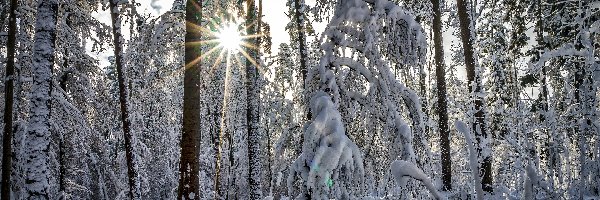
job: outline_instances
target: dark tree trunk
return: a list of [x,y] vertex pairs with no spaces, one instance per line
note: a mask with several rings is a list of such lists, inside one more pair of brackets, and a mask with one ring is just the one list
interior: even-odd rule
[[59,185],[59,191],[62,197],[66,194],[65,182],[66,172],[66,161],[64,149],[65,149],[64,144],[64,136],[60,135],[58,146],[58,152],[59,172],[59,177],[58,181]]
[[[58,149],[58,154],[59,176],[58,180],[60,196],[64,197],[66,194],[66,180],[65,182],[67,172],[66,168],[68,164],[67,159],[65,155],[65,135],[61,132],[59,136]],[[59,87],[67,94],[67,82],[72,72],[66,72],[60,76],[59,80]],[[68,57],[69,55],[67,47],[63,47],[63,69],[68,69],[68,65],[69,61]],[[64,15],[67,27],[71,26],[68,13]]]
[[251,36],[255,35],[261,22],[257,20],[254,0],[247,0],[246,25],[246,35],[249,36],[248,43],[256,48],[247,48],[248,53],[250,56],[246,63],[246,83],[245,81],[247,100],[247,108],[246,112],[247,116],[246,124],[247,122],[248,146],[248,155],[249,167],[248,171],[249,175],[250,199],[260,199],[262,195],[261,188],[261,176],[260,147],[261,137],[259,133],[259,97],[260,99],[258,83],[259,75],[256,64],[260,62],[253,62],[260,59],[259,54],[260,45],[257,39]]
[[300,1],[302,0],[294,0],[295,12],[296,28],[297,30],[299,47],[298,47],[300,58],[300,71],[302,78],[303,94],[304,98],[302,99],[304,102],[304,106],[305,106],[304,110],[306,114],[306,120],[308,121],[312,119],[312,114],[308,106],[308,94],[306,94],[306,84],[305,82],[307,78],[307,56],[306,39],[304,21],[305,21],[303,12],[301,12],[301,6],[305,6]]
[[438,127],[440,134],[441,156],[443,189],[447,191],[451,190],[451,180],[452,174],[450,151],[450,140],[449,138],[450,134],[448,126],[448,120],[446,96],[447,96],[445,78],[444,59],[441,16],[440,4],[439,0],[432,0],[434,16],[433,21],[433,32],[435,60],[435,65],[437,88],[437,101]]
[[14,87],[14,74],[16,30],[16,18],[15,14],[17,5],[17,0],[11,0],[10,3],[8,31],[7,50],[5,88],[5,100],[3,121],[4,125],[3,130],[2,178],[1,197],[0,199],[10,199],[10,180],[11,172],[12,150],[12,141],[13,135],[12,130]]
[[126,158],[128,173],[129,193],[130,199],[139,199],[141,194],[137,185],[137,171],[134,156],[134,151],[132,141],[133,136],[130,129],[130,124],[128,102],[127,86],[125,80],[124,62],[124,58],[122,48],[124,40],[121,33],[121,25],[120,12],[117,4],[120,0],[110,0],[110,8],[112,25],[112,29],[114,48],[115,61],[119,90],[119,98],[121,114],[122,126],[124,138]]
[[[476,94],[482,92],[481,85],[481,81],[479,76],[475,74],[476,63],[475,61],[473,43],[473,37],[471,28],[473,27],[469,12],[467,9],[467,3],[463,0],[457,0],[458,16],[459,20],[461,37],[463,46],[468,83],[469,90],[473,96],[473,102],[475,111],[473,129],[479,145],[477,149],[480,156],[483,151],[481,144],[481,138],[487,138],[487,136],[484,119],[485,118],[483,100]],[[483,160],[480,169],[480,173],[482,177],[482,186],[484,191],[491,193],[493,192],[492,183],[491,158],[490,155],[486,155],[482,158]]]
[[[303,0],[294,0],[295,14],[296,26],[298,37],[298,42],[299,44],[298,49],[300,57],[300,71],[302,78],[302,95],[303,97],[301,101],[304,106],[304,111],[306,114],[306,121],[310,121],[312,118],[312,114],[310,109],[308,105],[309,103],[309,94],[307,94],[307,84],[306,82],[308,69],[307,68],[307,57],[306,53],[307,53],[305,32],[304,17],[305,17],[303,12],[301,12],[301,6],[303,6]],[[309,190],[305,195],[306,199],[311,199],[311,194]],[[303,143],[305,137],[302,137],[300,143]]]
[[189,25],[194,24],[200,24],[202,15],[202,1],[188,0],[186,4],[186,24],[191,24],[186,26],[185,43],[185,60],[183,110],[183,129],[181,143],[180,174],[178,199],[199,199],[199,165],[198,161],[200,129],[200,106],[201,78],[200,80],[201,61],[196,59],[201,56],[200,49],[201,47],[197,45],[193,46],[188,44],[195,41],[199,41],[202,35],[200,31],[195,30]]
[[[536,38],[539,48],[537,56],[539,60],[540,59],[542,55],[541,56],[543,48],[544,50],[543,29],[542,6],[540,0],[537,0],[537,6],[536,15],[537,19],[536,24],[537,29]],[[540,84],[541,90],[541,98],[540,102],[542,103],[541,107],[543,111],[548,111],[548,91],[546,78],[547,74],[546,68],[542,63],[542,73],[540,78],[541,80],[541,86]],[[543,120],[545,120],[545,117],[542,117]]]
[[56,37],[56,30],[58,7],[58,0],[46,0],[39,2],[36,17],[35,32],[33,50],[33,62],[32,69],[33,79],[31,97],[31,111],[29,124],[29,128],[26,139],[26,145],[25,170],[26,175],[25,180],[27,194],[25,199],[50,199],[52,194],[57,193],[50,190],[51,181],[50,156],[50,138],[51,134],[50,129],[51,95],[52,85],[52,75]]

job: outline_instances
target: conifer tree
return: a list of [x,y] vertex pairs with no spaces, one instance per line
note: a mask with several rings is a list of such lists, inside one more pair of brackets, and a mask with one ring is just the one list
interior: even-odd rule
[[464,53],[464,58],[468,82],[467,86],[471,94],[471,101],[474,114],[474,117],[472,129],[476,137],[478,145],[478,154],[481,154],[481,165],[479,168],[482,179],[481,184],[485,192],[493,192],[492,181],[491,155],[486,149],[485,141],[488,137],[485,120],[485,107],[481,96],[482,90],[481,84],[480,70],[477,62],[473,44],[475,39],[473,30],[475,27],[473,21],[471,12],[467,8],[467,0],[457,0],[457,9],[460,26],[460,32]]
[[10,199],[10,186],[11,182],[10,180],[12,164],[12,151],[13,125],[14,83],[15,75],[14,71],[15,59],[15,47],[17,30],[16,23],[17,0],[10,0],[10,8],[8,11],[9,16],[8,23],[7,53],[5,69],[4,96],[4,110],[3,121],[4,125],[3,129],[3,133],[2,172],[1,190],[0,191],[1,195],[0,199]]
[[200,46],[191,46],[191,42],[198,41],[201,37],[201,31],[196,29],[193,24],[199,24],[202,19],[202,2],[194,0],[187,0],[186,7],[186,18],[185,49],[184,95],[183,100],[183,129],[181,143],[181,157],[179,167],[180,174],[179,185],[178,199],[199,199],[199,184],[198,180],[199,176],[198,154],[200,135],[200,91],[201,93],[200,73],[201,61],[196,60],[201,56]]

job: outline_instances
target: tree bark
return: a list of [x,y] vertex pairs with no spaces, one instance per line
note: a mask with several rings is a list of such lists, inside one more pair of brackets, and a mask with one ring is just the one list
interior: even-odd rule
[[51,187],[50,150],[50,137],[51,135],[50,128],[51,90],[52,74],[54,59],[58,5],[58,0],[46,0],[39,2],[36,17],[36,21],[33,51],[33,63],[32,67],[33,81],[31,97],[31,110],[28,133],[25,146],[29,148],[26,150],[25,165],[26,175],[25,179],[26,195],[25,199],[49,199],[54,192],[50,191]]
[[200,106],[201,78],[200,80],[201,61],[194,61],[201,55],[200,50],[200,46],[187,45],[191,42],[199,41],[202,35],[200,31],[196,31],[189,25],[194,24],[200,24],[202,16],[202,2],[194,0],[187,0],[186,7],[186,22],[185,47],[185,60],[183,110],[183,129],[181,143],[180,174],[178,199],[199,199],[199,165],[198,161],[200,129]]
[[[539,59],[541,58],[543,49],[544,49],[543,29],[542,6],[542,2],[539,0],[537,0],[537,4],[536,15],[537,19],[536,24],[537,29],[536,38],[539,47],[537,57]],[[541,83],[540,87],[541,91],[541,96],[542,100],[540,101],[542,104],[541,106],[543,111],[548,111],[548,91],[546,77],[547,75],[546,68],[542,63],[542,73],[540,77]],[[543,115],[542,118],[545,122],[545,118]]]
[[[295,14],[296,26],[298,37],[298,42],[299,44],[298,49],[300,57],[300,73],[302,77],[302,93],[301,104],[306,114],[306,123],[312,119],[312,114],[308,104],[309,104],[309,94],[307,94],[307,85],[306,81],[308,72],[307,65],[306,44],[304,20],[304,15],[301,11],[301,7],[305,5],[303,0],[294,0]],[[306,199],[311,199],[311,194],[309,190],[305,195]],[[305,142],[304,141],[304,137],[301,138],[301,143]]]
[[109,0],[111,16],[113,40],[114,46],[115,63],[116,67],[119,90],[119,98],[121,114],[122,126],[124,137],[126,160],[128,172],[129,193],[130,199],[139,199],[141,194],[137,182],[137,170],[134,156],[133,141],[133,136],[130,129],[130,124],[128,102],[127,86],[125,80],[124,62],[123,49],[124,38],[122,37],[121,30],[121,25],[120,12],[118,6],[119,0]]
[[[246,48],[251,58],[247,58],[246,65],[246,80],[247,112],[246,111],[247,118],[246,122],[247,124],[248,144],[249,177],[250,199],[259,199],[262,197],[261,186],[261,174],[260,147],[261,137],[259,131],[259,105],[260,91],[258,85],[259,74],[257,68],[251,60],[256,60],[260,59],[259,54],[260,45],[255,37],[251,37],[247,39],[249,44],[250,44],[256,48]],[[255,34],[260,21],[257,20],[254,0],[247,0],[246,25],[246,35],[251,36]],[[253,25],[257,23],[257,27]]]
[[432,0],[433,10],[434,14],[433,19],[433,25],[434,53],[435,65],[437,88],[437,101],[438,127],[440,134],[441,155],[442,173],[443,190],[449,191],[452,189],[451,182],[452,173],[450,151],[450,140],[449,138],[450,134],[448,124],[447,104],[446,97],[447,95],[446,88],[443,45],[441,14],[440,4],[439,0]]
[[[463,0],[457,0],[458,16],[459,20],[461,37],[464,53],[467,77],[469,90],[472,94],[475,114],[474,116],[473,131],[474,131],[479,145],[477,149],[480,156],[483,151],[481,142],[482,138],[487,138],[484,117],[485,119],[483,100],[477,95],[482,92],[481,85],[481,81],[479,77],[475,72],[477,63],[475,61],[473,43],[473,34],[475,32],[470,29],[473,27],[469,12],[467,9],[467,3]],[[490,155],[483,155],[483,160],[480,169],[480,173],[482,177],[482,186],[484,191],[491,193],[493,192],[492,183],[491,160]]]
[[5,100],[3,122],[4,123],[3,132],[2,177],[1,197],[0,199],[10,199],[10,183],[12,156],[12,145],[13,131],[12,133],[14,94],[14,74],[16,35],[16,16],[17,0],[11,0],[10,3],[7,46],[7,53],[5,87],[4,89],[5,93]]
[[303,0],[294,0],[295,12],[296,27],[298,36],[298,42],[299,44],[298,49],[300,57],[300,71],[302,78],[303,94],[304,98],[303,99],[304,111],[306,114],[306,120],[308,121],[312,119],[312,114],[307,104],[308,100],[308,94],[306,94],[306,84],[305,82],[307,78],[307,56],[306,39],[304,21],[305,21],[303,12],[301,11],[301,7],[305,5]]

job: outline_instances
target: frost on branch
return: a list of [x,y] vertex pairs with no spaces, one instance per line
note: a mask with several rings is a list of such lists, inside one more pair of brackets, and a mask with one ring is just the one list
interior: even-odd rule
[[[296,172],[305,180],[304,184],[313,198],[319,198],[322,191],[327,190],[334,184],[333,179],[338,179],[340,171],[346,174],[352,174],[357,173],[362,176],[364,173],[362,157],[357,145],[352,142],[345,134],[345,129],[342,123],[340,113],[336,110],[330,97],[325,92],[318,92],[311,98],[311,111],[316,114],[313,120],[306,129],[304,135],[304,141],[302,149],[302,153],[294,162],[292,166],[292,172],[288,178],[288,185],[292,185]],[[293,191],[289,191],[291,195]]]
[[[414,91],[403,85],[392,70],[414,68],[424,64],[426,45],[421,27],[412,16],[395,4],[387,0],[341,0],[336,3],[334,14],[320,40],[323,55],[317,64],[309,67],[306,82],[306,94],[313,97],[310,102],[314,120],[308,124],[305,132],[302,153],[294,163],[288,177],[289,195],[297,195],[293,192],[296,173],[300,174],[302,184],[300,196],[315,198],[350,198],[355,195],[372,194],[385,196],[385,189],[393,180],[383,173],[394,160],[399,159],[412,163],[429,173],[432,168],[426,164],[432,156],[424,136],[424,119],[419,98]],[[338,186],[347,182],[338,180],[333,170],[355,166],[362,163],[365,167],[364,184],[354,182],[348,186]],[[334,181],[330,194],[320,192]],[[361,147],[364,158],[358,161],[358,149],[355,144]],[[358,187],[347,190],[363,194],[349,194],[345,191],[347,187]],[[328,142],[333,142],[334,146],[328,147]],[[417,190],[414,194],[424,193]],[[346,175],[350,173],[341,173],[337,175]],[[410,185],[408,190],[414,189]]]
[[477,157],[471,134],[471,133],[464,122],[460,121],[456,121],[455,124],[456,129],[460,132],[465,135],[466,143],[468,148],[469,156],[469,165],[472,175],[477,197],[478,200],[482,200],[483,198],[483,191],[481,183],[481,177],[479,176],[478,169],[478,165]]
[[431,179],[420,169],[412,163],[401,160],[397,160],[392,162],[391,169],[393,175],[397,183],[404,186],[407,182],[407,178],[410,177],[421,181],[436,199],[447,199],[446,197],[440,194],[432,183]]

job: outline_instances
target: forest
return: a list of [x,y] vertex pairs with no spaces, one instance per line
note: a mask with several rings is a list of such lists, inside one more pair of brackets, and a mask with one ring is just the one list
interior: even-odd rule
[[600,1],[587,0],[179,0],[6,0],[0,2],[0,85],[4,92],[0,100],[2,142],[0,199],[260,199],[264,200],[283,199],[566,199],[599,200],[600,193]]

